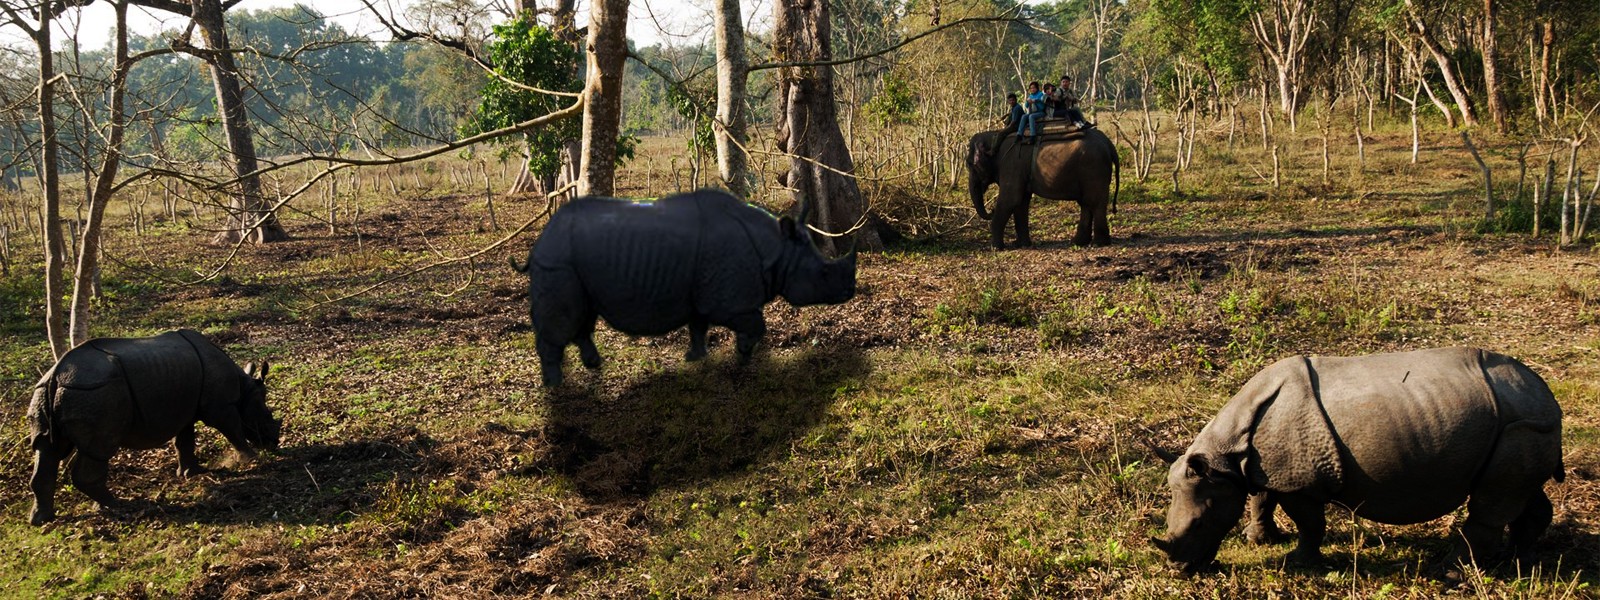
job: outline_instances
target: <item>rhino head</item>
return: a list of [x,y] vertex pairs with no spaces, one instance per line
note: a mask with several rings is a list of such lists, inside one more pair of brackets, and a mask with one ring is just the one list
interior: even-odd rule
[[247,364],[244,370],[245,377],[241,381],[242,388],[240,410],[244,436],[254,448],[274,450],[278,448],[280,442],[281,420],[275,418],[266,403],[266,376],[270,365],[264,361],[258,364],[254,363]]
[[853,247],[844,258],[828,261],[814,245],[806,228],[790,217],[785,217],[780,220],[780,230],[785,246],[785,254],[791,258],[785,263],[777,291],[786,301],[795,306],[842,303],[853,298],[856,288],[856,253]]
[[1172,499],[1168,512],[1166,537],[1151,539],[1152,544],[1167,554],[1169,561],[1186,572],[1197,572],[1210,568],[1224,538],[1243,516],[1248,496],[1245,480],[1237,464],[1226,457],[1192,451],[1174,459],[1169,470],[1168,484]]

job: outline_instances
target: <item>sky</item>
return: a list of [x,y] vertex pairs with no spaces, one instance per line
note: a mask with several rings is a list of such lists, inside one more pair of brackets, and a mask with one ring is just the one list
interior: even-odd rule
[[[711,8],[713,0],[630,0],[629,38],[641,47],[659,43],[669,45],[690,45],[710,40],[712,19]],[[57,26],[57,47],[74,26],[85,49],[105,48],[108,44],[110,32],[114,24],[114,12],[109,2],[96,2],[85,8],[69,12]],[[370,36],[376,39],[388,39],[385,30],[359,0],[300,0],[304,4],[314,7],[349,31]],[[188,18],[161,11],[136,7],[129,7],[130,31],[147,34],[185,26]],[[295,5],[295,0],[244,0],[231,10],[258,10]],[[765,19],[770,12],[770,0],[742,0],[748,22],[753,12],[757,20]],[[398,15],[411,0],[373,0],[381,8],[388,7]],[[26,44],[18,31],[10,30],[0,38],[11,44]],[[579,22],[586,22],[589,1],[578,0]],[[508,4],[514,0],[497,0]]]

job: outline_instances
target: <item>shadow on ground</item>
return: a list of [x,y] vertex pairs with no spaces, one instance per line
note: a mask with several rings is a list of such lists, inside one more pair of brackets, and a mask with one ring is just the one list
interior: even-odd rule
[[545,435],[550,447],[541,467],[569,476],[576,488],[590,498],[647,494],[663,487],[686,485],[736,472],[784,450],[790,441],[820,421],[844,384],[870,371],[865,357],[856,349],[817,350],[783,356],[769,355],[744,368],[726,361],[686,366],[649,375],[614,392],[595,388],[563,390],[549,394]]

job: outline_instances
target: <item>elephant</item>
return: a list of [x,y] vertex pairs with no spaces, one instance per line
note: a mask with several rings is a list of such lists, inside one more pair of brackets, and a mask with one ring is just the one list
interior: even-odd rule
[[[1038,145],[1024,145],[1009,129],[980,132],[970,139],[967,157],[969,192],[978,216],[990,221],[991,243],[997,249],[1004,249],[1005,222],[1014,219],[1017,246],[1032,246],[1028,218],[1033,195],[1055,200],[1077,200],[1081,211],[1073,243],[1080,246],[1089,244],[1104,245],[1111,243],[1107,215],[1108,203],[1114,213],[1116,193],[1120,188],[1120,166],[1115,145],[1102,131],[1090,127],[1070,133],[1064,139],[1048,125]],[[990,185],[999,185],[999,191],[992,217],[984,207],[984,195]],[[1118,189],[1111,189],[1114,176]]]

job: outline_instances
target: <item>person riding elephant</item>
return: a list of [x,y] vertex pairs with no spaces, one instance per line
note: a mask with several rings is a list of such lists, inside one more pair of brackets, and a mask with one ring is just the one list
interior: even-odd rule
[[[1120,189],[1120,166],[1115,145],[1103,132],[1092,128],[1063,139],[1046,139],[1037,145],[1028,145],[1007,130],[986,131],[972,136],[968,147],[969,192],[979,217],[990,221],[991,244],[997,249],[1003,249],[1007,221],[1014,221],[1017,246],[1032,246],[1028,217],[1033,194],[1053,200],[1076,200],[1080,206],[1080,215],[1073,243],[1081,246],[1092,242],[1096,245],[1109,244],[1108,206],[1114,210],[1115,192],[1112,188],[1113,176]],[[990,184],[1000,186],[992,215],[985,209],[984,196]]]
[[1072,78],[1064,74],[1060,80],[1060,85],[1055,88],[1053,99],[1056,105],[1055,117],[1068,117],[1077,127],[1083,127],[1087,125],[1086,119],[1079,108],[1080,100],[1076,93],[1072,89]]
[[1003,121],[1003,127],[1006,131],[1020,134],[1023,121],[1026,115],[1024,109],[1019,105],[1016,93],[1007,93],[1006,98],[1008,106],[1008,112]]
[[1018,132],[1023,144],[1031,144],[1038,138],[1042,124],[1046,98],[1038,82],[1029,82],[1027,95],[1024,101],[1027,113],[1023,120],[1022,129]]

